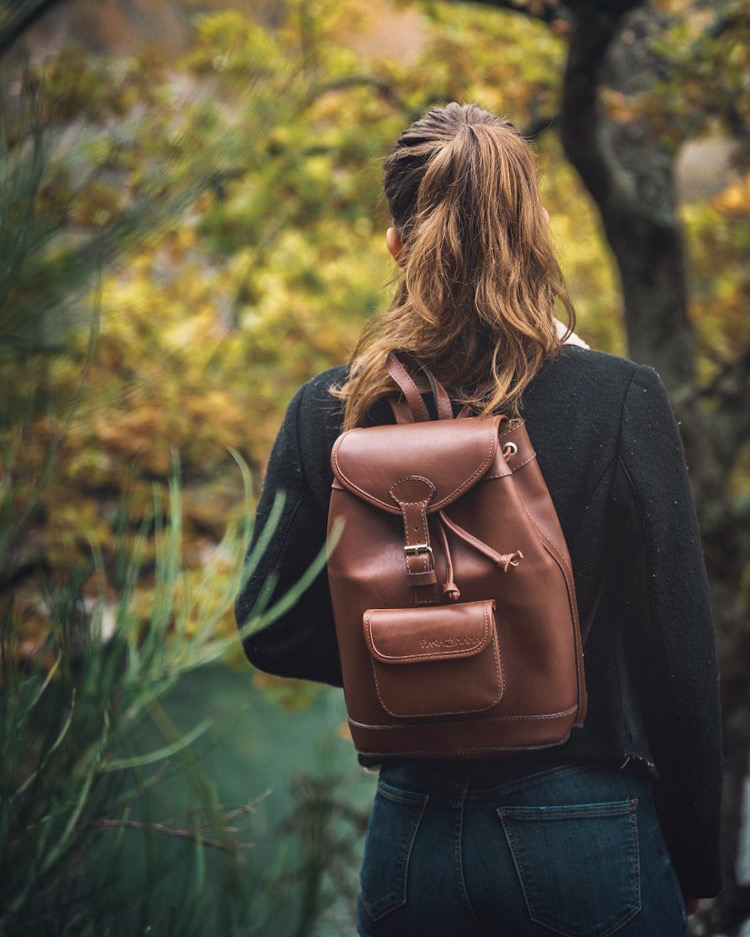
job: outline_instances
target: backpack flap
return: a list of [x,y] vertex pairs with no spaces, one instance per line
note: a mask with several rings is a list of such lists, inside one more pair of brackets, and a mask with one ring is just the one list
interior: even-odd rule
[[[403,525],[404,572],[413,593],[415,605],[435,605],[445,596],[456,602],[461,594],[455,582],[443,524],[507,570],[509,563],[516,563],[521,554],[499,554],[469,535],[445,516],[442,511],[487,476],[495,478],[512,474],[512,469],[501,452],[498,429],[506,417],[499,415],[486,420],[473,418],[378,426],[351,430],[340,437],[334,446],[331,459],[335,485],[389,513],[402,515]],[[441,537],[446,558],[447,570],[444,583],[438,581],[428,516],[439,511]]]
[[365,640],[371,656],[373,673],[379,699],[386,712],[404,719],[480,712],[496,705],[503,698],[504,680],[495,617],[495,601],[487,600],[432,608],[370,609],[363,614],[363,625]]
[[504,459],[497,460],[499,428],[505,417],[500,415],[487,419],[471,418],[357,428],[342,434],[334,445],[331,461],[336,483],[369,502],[392,514],[402,513],[399,500],[390,490],[404,478],[424,478],[434,490],[426,503],[426,513],[432,513],[449,505],[482,478],[493,465],[497,464],[501,474],[512,474]]

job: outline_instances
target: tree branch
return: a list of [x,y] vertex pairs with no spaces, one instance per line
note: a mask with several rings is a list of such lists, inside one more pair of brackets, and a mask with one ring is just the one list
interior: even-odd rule
[[560,113],[555,114],[540,116],[531,120],[521,131],[523,137],[528,140],[534,141],[548,131],[554,129],[558,129],[560,124]]
[[610,86],[624,94],[647,81],[661,65],[650,41],[664,26],[663,18],[640,0],[626,0],[598,5],[592,0],[567,0],[575,18],[563,88],[561,134],[565,150],[600,211],[605,233],[621,273],[629,356],[655,367],[670,390],[689,394],[695,383],[695,353],[693,333],[687,314],[685,258],[681,224],[675,208],[674,153],[660,145],[645,122],[610,120],[600,107],[599,96],[605,65]]
[[391,84],[385,80],[376,76],[352,74],[318,86],[313,89],[312,97],[316,98],[328,92],[343,90],[356,87],[368,87],[374,90],[386,101],[400,111],[408,111],[407,107],[404,101],[399,96]]
[[568,18],[565,6],[553,0],[529,0],[525,3],[520,0],[455,0],[459,3],[474,3],[478,5],[487,6],[516,13],[549,25],[560,20],[564,20]]
[[628,10],[640,5],[640,0],[633,0],[628,6],[617,12],[583,10],[585,3],[574,4],[579,7],[571,41],[563,84],[561,123],[561,136],[567,155],[580,174],[595,201],[602,208],[610,201],[613,182],[610,163],[604,153],[605,142],[600,131],[601,120],[598,104],[601,68],[623,17]]
[[13,0],[5,3],[5,16],[0,15],[0,56],[10,49],[20,36],[38,21],[47,11],[65,1],[63,0]]

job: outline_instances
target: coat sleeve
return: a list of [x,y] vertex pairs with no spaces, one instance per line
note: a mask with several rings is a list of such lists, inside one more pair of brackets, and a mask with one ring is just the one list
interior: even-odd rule
[[629,660],[658,776],[655,795],[663,832],[685,895],[692,897],[713,897],[721,888],[719,841],[722,763],[718,670],[714,626],[698,522],[681,437],[663,385],[656,371],[643,365],[635,371],[623,405],[616,467],[611,491],[613,560],[620,585]]
[[[263,550],[253,563],[248,580],[235,604],[235,614],[239,628],[245,627],[256,615],[259,599],[267,610],[295,586],[324,548],[326,521],[323,510],[315,498],[306,478],[299,442],[299,422],[307,385],[296,393],[290,403],[282,426],[273,447],[257,509],[248,557],[253,557],[260,539],[270,535]],[[280,676],[308,679],[341,686],[341,672],[326,572],[324,567],[291,609],[265,626],[261,615],[256,629],[242,639],[247,658],[258,668]],[[283,508],[273,530],[268,527],[278,495],[283,496]]]

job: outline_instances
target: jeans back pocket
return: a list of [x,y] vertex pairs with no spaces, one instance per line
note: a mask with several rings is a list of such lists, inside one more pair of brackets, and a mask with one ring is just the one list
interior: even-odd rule
[[409,861],[418,829],[429,795],[416,792],[401,791],[380,781],[370,817],[360,877],[360,896],[363,907],[374,922],[405,904],[407,899],[407,881]]
[[497,810],[509,845],[532,920],[565,937],[607,937],[622,927],[638,913],[641,907],[638,835],[636,817],[637,800],[610,803],[529,807],[502,807]]

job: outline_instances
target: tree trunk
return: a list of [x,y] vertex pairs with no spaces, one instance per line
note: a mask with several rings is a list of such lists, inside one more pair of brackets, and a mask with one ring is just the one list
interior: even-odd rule
[[547,23],[564,22],[571,31],[559,122],[564,149],[599,209],[604,233],[614,255],[620,274],[629,357],[656,368],[668,389],[681,429],[699,518],[715,617],[722,674],[722,696],[726,760],[722,844],[726,887],[709,916],[711,932],[734,933],[750,915],[750,887],[737,885],[736,873],[743,787],[750,768],[750,631],[742,605],[742,582],[750,563],[750,536],[744,533],[750,519],[750,495],[739,501],[731,498],[730,477],[739,452],[750,436],[750,349],[743,349],[735,362],[703,389],[697,385],[696,343],[689,315],[685,251],[674,183],[674,152],[660,143],[647,123],[611,119],[602,109],[600,95],[605,86],[626,96],[648,88],[664,67],[649,40],[669,21],[643,0],[569,0],[528,3],[523,0],[479,0],[485,5],[514,12]]
[[65,0],[11,0],[3,5],[7,8],[5,14],[0,19],[0,56],[10,49],[18,39],[51,9]]
[[676,207],[672,154],[654,142],[647,128],[635,122],[615,123],[603,115],[598,100],[604,73],[611,88],[631,93],[654,75],[656,63],[645,48],[657,16],[651,12],[637,9],[626,18],[608,11],[592,12],[584,7],[574,25],[564,82],[561,124],[564,149],[599,208],[606,236],[617,261],[621,279],[627,338],[631,358],[655,367],[671,390],[694,385],[695,376],[694,340],[688,316],[683,239]]
[[741,797],[750,751],[750,641],[740,608],[741,580],[750,559],[730,498],[729,475],[740,445],[747,439],[747,406],[736,406],[747,386],[747,369],[739,358],[724,394],[714,387],[717,410],[709,421],[700,400],[711,396],[697,387],[695,338],[688,314],[685,254],[674,183],[674,153],[658,143],[648,127],[635,121],[618,123],[604,115],[598,95],[602,84],[627,94],[648,86],[662,67],[648,40],[663,26],[659,13],[635,3],[608,10],[573,0],[566,4],[575,16],[564,83],[561,124],[564,149],[599,208],[604,230],[620,271],[629,356],[657,369],[669,390],[682,432],[700,520],[718,633],[722,675],[726,769],[722,849],[725,865],[725,889],[712,915],[714,928],[732,932],[750,915],[750,889],[737,886],[735,871],[741,822]]

